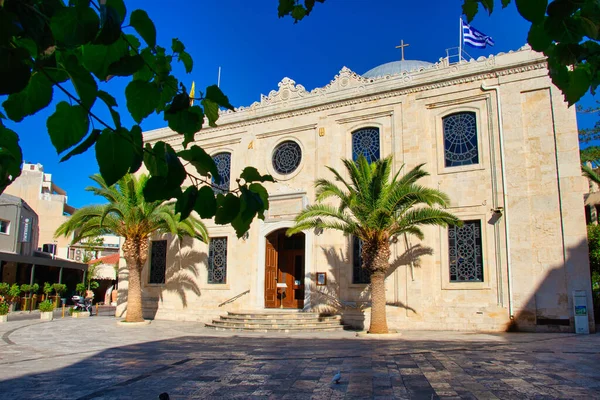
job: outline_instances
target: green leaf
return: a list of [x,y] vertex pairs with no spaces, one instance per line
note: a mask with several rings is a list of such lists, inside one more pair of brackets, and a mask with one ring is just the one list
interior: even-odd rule
[[245,168],[240,176],[240,178],[244,179],[247,183],[254,182],[275,182],[271,175],[261,175],[256,168],[250,166]]
[[99,90],[97,94],[100,99],[110,108],[113,107],[117,107],[117,103],[115,98],[111,95],[103,90]]
[[123,128],[116,132],[106,129],[102,133],[98,139],[95,146],[97,160],[101,174],[108,186],[112,186],[114,184],[128,172],[133,160],[133,154],[130,142],[125,138],[128,134],[127,130]]
[[91,109],[97,97],[97,90],[98,92],[97,83],[89,71],[79,64],[78,59],[74,56],[69,56],[66,61],[65,68],[78,94],[83,106],[89,110]]
[[127,55],[123,57],[119,60],[111,64],[108,68],[108,75],[121,76],[130,76],[141,69],[144,65],[144,61],[142,57],[138,54],[131,56],[132,55]]
[[195,205],[194,206],[194,210],[199,214],[200,218],[206,219],[211,218],[216,214],[217,204],[213,190],[207,186],[203,186],[199,190]]
[[528,38],[528,42],[534,51],[542,52],[546,49],[552,44],[552,40],[547,34],[542,23],[539,24],[532,24],[529,31]]
[[291,13],[295,5],[295,1],[293,0],[279,0],[278,11],[278,15],[280,18]]
[[569,106],[573,105],[583,97],[587,91],[591,83],[591,78],[588,67],[587,65],[581,64],[574,69],[569,75],[570,75],[569,85],[566,91],[566,98],[568,102]]
[[64,162],[68,160],[72,157],[83,153],[88,150],[91,146],[95,144],[101,132],[99,129],[93,129],[89,136],[82,142],[72,150],[60,159],[60,162]]
[[178,82],[176,78],[170,75],[161,83],[160,92],[161,90],[160,105],[156,108],[157,113],[164,111],[168,108],[171,109],[172,107],[171,102],[175,103],[174,97],[183,96],[188,98],[187,106],[182,108],[186,108],[190,106],[189,101],[189,97],[185,94],[181,94],[177,95],[177,90]]
[[464,15],[466,15],[468,23],[469,22],[471,22],[477,13],[478,11],[479,3],[475,0],[464,0],[463,6],[462,7],[462,11]]
[[170,114],[174,114],[182,110],[187,109],[191,107],[190,102],[190,98],[188,94],[184,92],[174,96],[171,103],[166,110],[166,113]]
[[505,8],[510,4],[511,0],[502,0],[502,7]]
[[139,125],[134,125],[131,130],[130,133],[132,140],[132,146],[133,158],[132,163],[130,167],[129,173],[134,173],[138,171],[141,166],[143,162],[144,157],[143,144],[143,136],[141,128]]
[[166,149],[164,141],[159,141],[154,144],[153,148],[150,143],[146,143],[146,150],[143,155],[143,160],[146,167],[151,176],[166,177],[168,173],[168,167],[166,159]]
[[149,47],[154,48],[156,45],[156,30],[154,24],[145,11],[141,10],[135,10],[131,15],[130,20],[130,24],[144,40],[148,45]]
[[190,54],[184,51],[183,51],[181,52],[180,52],[178,57],[178,61],[180,61],[183,63],[186,70],[186,73],[191,73],[193,68],[193,60]]
[[548,0],[515,0],[516,5],[519,12],[525,19],[533,23],[537,23],[541,22],[544,18],[548,4]]
[[115,9],[120,19],[121,23],[125,21],[126,13],[126,7],[123,0],[107,0],[106,2],[106,6]]
[[37,56],[38,50],[37,45],[35,41],[29,38],[16,38],[14,41],[15,45],[26,50],[33,59]]
[[152,113],[159,105],[160,101],[160,93],[156,86],[152,83],[139,80],[132,80],[127,86],[125,92],[127,103],[127,107],[134,120],[139,124],[142,120]]
[[204,116],[202,110],[199,106],[193,106],[186,109],[173,113],[169,113],[165,112],[164,117],[167,122],[168,120],[168,126],[174,131],[184,135],[184,140],[183,144],[184,148],[191,142],[193,142],[195,133],[199,131],[202,127],[203,120]]
[[207,86],[205,98],[213,101],[221,107],[223,107],[227,109],[234,110],[234,107],[230,104],[227,96],[225,96],[218,86],[212,85],[208,87]]
[[108,68],[112,63],[116,62],[128,54],[128,45],[124,40],[120,39],[109,45],[99,45],[89,44],[82,47],[82,61],[85,67],[101,80],[106,80],[108,73]]
[[249,190],[257,194],[260,198],[262,203],[262,207],[257,210],[259,217],[264,220],[264,211],[268,210],[269,204],[268,198],[269,196],[267,190],[261,185],[257,183],[253,183],[249,186]]
[[0,95],[8,95],[13,93],[17,93],[24,89],[28,84],[31,74],[31,69],[25,62],[30,59],[27,51],[21,48],[5,48],[0,45],[0,60],[3,60],[0,64]]
[[[131,46],[133,49],[137,50],[140,48],[141,44],[140,40],[134,35],[130,34],[126,34],[125,36],[126,40]],[[147,49],[150,51],[150,50],[148,47]]]
[[147,202],[160,201],[169,200],[173,198],[177,198],[181,195],[181,191],[180,187],[169,187],[168,185],[167,178],[163,177],[157,177],[152,176],[148,180],[143,190],[144,197]]
[[221,194],[217,196],[217,203],[218,207],[216,211],[215,218],[215,223],[222,225],[228,224],[232,222],[236,217],[239,212],[240,208],[240,199],[231,193],[230,193],[225,196],[221,195]]
[[488,14],[492,15],[490,14],[493,12],[494,4],[494,0],[478,0],[484,7],[488,12]]
[[52,143],[59,154],[80,142],[88,131],[89,125],[89,120],[88,115],[84,108],[78,105],[74,106],[69,105],[70,104],[64,101],[57,104],[55,113],[48,118],[46,124]]
[[291,15],[296,21],[302,20],[306,14],[306,9],[301,5],[295,5],[292,10]]
[[211,175],[215,180],[220,182],[220,178],[217,167],[212,157],[203,149],[197,145],[193,145],[190,149],[178,151],[178,156],[187,161],[193,166],[195,167],[199,174],[203,176],[207,176]]
[[213,101],[206,98],[204,98],[201,102],[202,105],[210,126],[213,127],[217,127],[216,122],[219,117],[219,108],[217,104]]
[[73,47],[91,42],[95,37],[99,28],[99,19],[97,14],[90,7],[67,7],[60,10],[51,18],[50,27],[55,40],[60,44],[67,47]]
[[150,81],[155,75],[151,68],[154,66],[156,61],[155,56],[150,48],[144,48],[140,54],[144,61],[143,67],[134,74],[134,79],[137,80]]
[[21,174],[22,152],[19,143],[19,136],[13,131],[0,125],[0,193]]
[[53,94],[52,84],[42,72],[38,72],[33,74],[26,88],[19,93],[11,94],[3,104],[3,106],[7,114],[8,118],[16,122],[20,122],[25,117],[36,113],[50,104]]
[[173,38],[172,40],[172,44],[171,48],[174,53],[179,53],[184,51],[185,49],[185,47],[183,43],[178,39],[177,38]]
[[101,28],[100,32],[93,43],[109,45],[117,41],[121,35],[121,26],[123,21],[117,10],[113,7],[101,4],[100,7],[102,20],[101,21]]
[[187,176],[187,173],[180,159],[177,154],[169,144],[165,144],[165,158],[167,162],[168,167],[168,171],[167,175],[166,180],[168,184],[168,190],[175,189],[175,188],[179,189],[182,184]]
[[198,194],[198,190],[196,186],[191,186],[186,189],[178,199],[175,206],[175,213],[181,213],[180,220],[186,219],[194,208],[197,198]]

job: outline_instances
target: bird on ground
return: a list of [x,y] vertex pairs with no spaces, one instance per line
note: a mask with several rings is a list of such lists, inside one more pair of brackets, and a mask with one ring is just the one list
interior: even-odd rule
[[338,371],[336,375],[335,374],[332,380],[331,383],[339,384],[341,379],[341,371]]

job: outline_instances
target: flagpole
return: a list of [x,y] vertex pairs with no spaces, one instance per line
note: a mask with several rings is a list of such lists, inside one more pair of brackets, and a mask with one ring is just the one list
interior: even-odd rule
[[462,42],[463,26],[462,17],[459,17],[460,22],[459,29],[460,27],[459,34],[459,64],[462,60]]

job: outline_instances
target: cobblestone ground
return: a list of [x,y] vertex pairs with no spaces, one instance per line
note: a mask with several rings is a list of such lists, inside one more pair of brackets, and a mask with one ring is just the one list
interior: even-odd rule
[[[361,398],[392,399],[600,399],[600,335],[548,334],[481,334],[446,332],[403,332],[401,336],[383,340],[357,337],[353,332],[314,334],[249,334],[239,335],[213,332],[196,323],[156,321],[145,327],[121,327],[114,318],[96,317],[87,319],[67,319],[48,322],[28,320],[0,324],[0,399],[157,399],[160,393],[167,392],[171,399],[223,399],[231,398],[254,399],[356,399]],[[331,378],[340,370],[342,377],[339,384],[331,384]]]

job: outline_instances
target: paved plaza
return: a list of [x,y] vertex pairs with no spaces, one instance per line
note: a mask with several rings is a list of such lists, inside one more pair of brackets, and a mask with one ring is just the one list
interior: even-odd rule
[[[167,392],[171,399],[237,398],[246,399],[357,399],[361,398],[400,399],[600,399],[600,335],[550,334],[495,334],[444,332],[405,332],[385,340],[359,337],[351,331],[311,334],[238,334],[209,331],[201,323],[157,321],[142,327],[125,327],[117,325],[117,320],[109,317],[94,317],[87,319],[64,318],[50,322],[27,320],[0,324],[0,399],[157,399],[160,393]],[[342,375],[340,384],[332,384],[331,379],[340,370]]]

